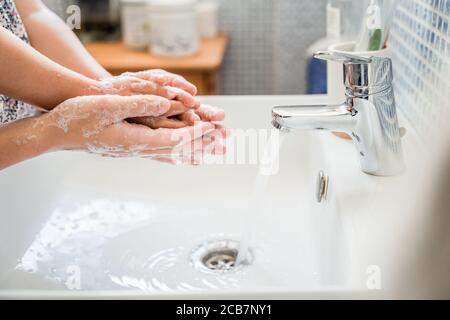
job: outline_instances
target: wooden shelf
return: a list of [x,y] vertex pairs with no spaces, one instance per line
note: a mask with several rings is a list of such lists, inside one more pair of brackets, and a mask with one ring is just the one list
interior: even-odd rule
[[152,54],[147,51],[140,51],[127,48],[123,43],[119,42],[89,43],[85,45],[87,49],[102,66],[113,74],[117,74],[128,71],[138,71],[159,68],[174,71],[208,71],[210,72],[217,71],[222,65],[229,38],[225,35],[221,35],[213,39],[208,39],[202,40],[200,49],[198,53],[188,57],[176,58],[160,57]]

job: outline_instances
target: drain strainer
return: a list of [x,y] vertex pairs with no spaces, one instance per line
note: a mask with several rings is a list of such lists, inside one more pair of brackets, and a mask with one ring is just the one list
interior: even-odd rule
[[203,257],[202,262],[208,269],[213,270],[228,270],[234,267],[237,259],[238,251],[233,249],[228,249],[220,249],[214,250]]
[[215,240],[217,241],[206,242],[194,250],[191,257],[193,266],[199,270],[205,272],[224,273],[233,271],[238,269],[243,265],[247,265],[251,263],[253,259],[252,252],[248,253],[246,258],[241,265],[237,266],[236,261],[238,254],[239,246],[239,242],[231,240]]

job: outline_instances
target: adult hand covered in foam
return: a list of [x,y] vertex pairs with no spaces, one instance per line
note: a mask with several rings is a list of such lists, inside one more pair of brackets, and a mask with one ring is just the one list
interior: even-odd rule
[[144,117],[156,118],[177,113],[170,101],[162,97],[152,95],[130,96],[105,95],[101,96],[90,96],[74,98],[66,101],[47,114],[35,120],[34,127],[55,128],[53,134],[60,137],[56,149],[75,150],[82,150],[106,156],[119,157],[137,156],[150,158],[166,162],[196,164],[200,163],[204,153],[223,153],[224,149],[220,139],[212,138],[219,134],[220,129],[213,123],[201,121],[196,121],[194,125],[177,129],[154,129],[138,124],[129,123],[126,119]]

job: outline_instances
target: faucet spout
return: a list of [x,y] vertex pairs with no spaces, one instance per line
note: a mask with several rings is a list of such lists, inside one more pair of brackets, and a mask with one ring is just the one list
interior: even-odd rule
[[273,108],[272,115],[272,123],[275,128],[289,130],[299,129],[302,130],[318,130],[341,131],[347,132],[352,130],[356,123],[354,117],[355,113],[347,104],[341,104],[343,105],[325,106],[321,105],[315,106],[280,106]]
[[315,57],[322,59],[340,61],[344,63],[344,81],[346,101],[342,105],[326,106],[282,106],[273,108],[272,115],[272,123],[274,127],[283,130],[292,130],[296,129],[309,130],[319,130],[340,131],[348,133],[353,139],[361,165],[362,171],[368,174],[379,176],[391,176],[401,173],[404,168],[400,129],[398,121],[393,86],[392,61],[388,58],[373,57],[367,58],[345,54],[326,52],[318,52]]

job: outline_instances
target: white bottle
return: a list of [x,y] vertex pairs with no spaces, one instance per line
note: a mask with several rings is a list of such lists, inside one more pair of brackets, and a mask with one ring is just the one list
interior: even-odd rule
[[149,4],[149,9],[151,25],[151,52],[158,55],[177,57],[195,54],[199,48],[199,35],[197,22],[196,5],[196,0],[151,0]]
[[199,32],[201,37],[206,38],[214,38],[218,36],[219,32],[219,5],[217,1],[213,0],[205,0],[199,2],[197,6],[198,24]]
[[146,9],[147,7],[147,0],[121,0],[121,16],[122,34],[125,45],[134,49],[144,49],[148,47],[149,41],[149,22]]

